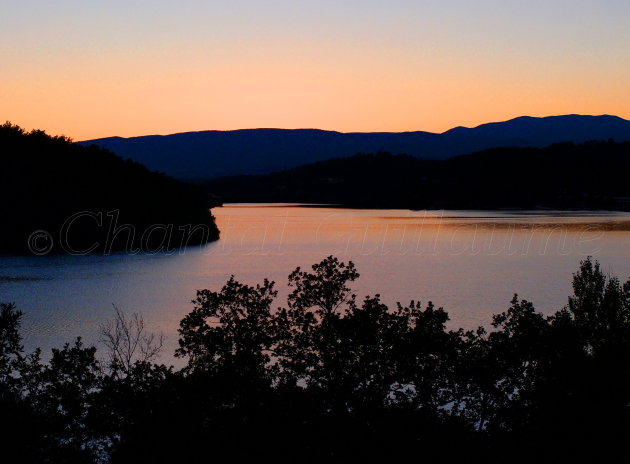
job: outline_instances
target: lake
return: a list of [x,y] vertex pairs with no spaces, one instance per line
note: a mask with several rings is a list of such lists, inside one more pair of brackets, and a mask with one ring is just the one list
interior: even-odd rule
[[280,293],[277,305],[284,305],[286,277],[298,266],[307,267],[332,254],[345,261],[353,260],[362,276],[352,287],[359,297],[379,293],[387,304],[412,300],[431,301],[449,311],[452,327],[472,328],[490,323],[492,314],[506,310],[514,293],[533,302],[539,310],[549,314],[563,307],[571,290],[571,275],[585,257],[591,255],[600,261],[604,271],[617,275],[624,280],[630,276],[630,214],[613,212],[360,210],[283,204],[265,205],[234,204],[212,209],[222,234],[220,241],[171,253],[98,256],[29,256],[0,258],[0,302],[15,302],[24,313],[23,330],[27,350],[40,346],[47,350],[81,335],[88,343],[98,343],[98,325],[113,316],[113,304],[128,313],[141,312],[149,328],[165,333],[164,362],[173,362],[172,353],[177,345],[177,328],[180,320],[191,309],[196,290],[206,288],[218,290],[233,273],[240,282],[255,284],[266,277],[278,282]]

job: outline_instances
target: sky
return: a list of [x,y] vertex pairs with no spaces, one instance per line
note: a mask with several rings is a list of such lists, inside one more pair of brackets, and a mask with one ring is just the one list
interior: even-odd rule
[[37,128],[81,140],[110,136],[132,136],[190,131],[269,127],[290,128],[318,128],[345,132],[425,130],[439,133],[456,126],[474,126],[524,115],[611,114],[630,119],[630,0],[435,0],[324,0],[208,1],[124,0],[92,1],[0,0],[0,118],[29,129]]

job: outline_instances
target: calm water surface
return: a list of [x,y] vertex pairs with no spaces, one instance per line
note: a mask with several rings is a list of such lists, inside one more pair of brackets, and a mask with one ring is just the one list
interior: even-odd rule
[[180,320],[192,307],[191,302],[197,289],[208,288],[218,290],[233,273],[239,281],[253,284],[267,277],[278,282],[280,293],[278,306],[284,303],[286,277],[297,266],[306,267],[332,254],[344,260],[353,260],[362,276],[353,287],[359,297],[380,293],[387,303],[430,300],[449,311],[452,326],[470,328],[490,323],[492,314],[505,310],[514,292],[534,302],[537,308],[546,313],[561,309],[570,291],[571,273],[576,270],[580,260],[591,254],[600,261],[605,271],[619,275],[624,280],[630,276],[630,213],[552,212],[362,210],[288,205],[229,205],[213,210],[221,232],[221,241],[172,253],[144,255],[14,257],[0,257],[0,302],[16,302],[25,315],[23,328],[27,350],[39,346],[47,350],[81,335],[88,343],[98,343],[98,325],[113,315],[112,304],[127,312],[141,312],[150,328],[166,335],[164,361],[172,362],[171,354],[177,345],[177,328]]

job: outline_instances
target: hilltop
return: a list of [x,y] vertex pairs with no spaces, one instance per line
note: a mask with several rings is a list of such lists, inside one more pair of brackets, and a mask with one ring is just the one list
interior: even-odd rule
[[[3,199],[0,210],[4,226],[0,231],[0,252],[29,252],[28,238],[37,230],[46,232],[30,245],[40,250],[73,252],[125,250],[129,251],[169,249],[216,240],[219,234],[209,209],[211,204],[207,196],[192,186],[162,174],[152,172],[137,162],[122,159],[108,150],[94,146],[83,147],[62,136],[51,136],[40,130],[28,132],[8,122],[0,127],[0,194]],[[196,227],[196,232],[189,234],[181,227]]]
[[630,169],[630,142],[592,142],[583,144],[564,143],[542,148],[497,148],[444,160],[424,160],[405,155],[394,155],[387,153],[358,155],[319,162],[277,173],[255,176],[235,176],[212,180],[201,184],[204,189],[226,202],[296,202],[337,204],[355,207],[380,208],[445,209],[547,208],[562,209],[627,209],[630,204],[630,186],[627,181],[627,173]]

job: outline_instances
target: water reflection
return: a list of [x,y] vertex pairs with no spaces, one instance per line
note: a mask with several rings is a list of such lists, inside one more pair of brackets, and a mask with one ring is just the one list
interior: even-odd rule
[[[90,343],[96,342],[99,323],[113,315],[112,303],[127,312],[142,311],[149,328],[165,332],[167,361],[177,345],[178,322],[191,308],[190,301],[201,288],[219,288],[233,273],[241,282],[254,283],[268,277],[283,284],[288,274],[297,266],[308,266],[331,254],[355,262],[362,276],[354,287],[358,295],[381,293],[385,301],[430,300],[450,311],[453,326],[470,328],[489,322],[492,314],[505,309],[514,291],[533,302],[543,311],[555,311],[565,304],[571,277],[581,259],[591,254],[602,262],[604,268],[623,277],[630,275],[630,215],[624,213],[554,212],[358,210],[286,205],[230,205],[213,210],[222,233],[220,241],[205,246],[151,255],[4,257],[0,260],[0,301],[15,301],[25,313],[26,346],[50,348],[81,334]],[[284,290],[281,284],[280,305]]]

